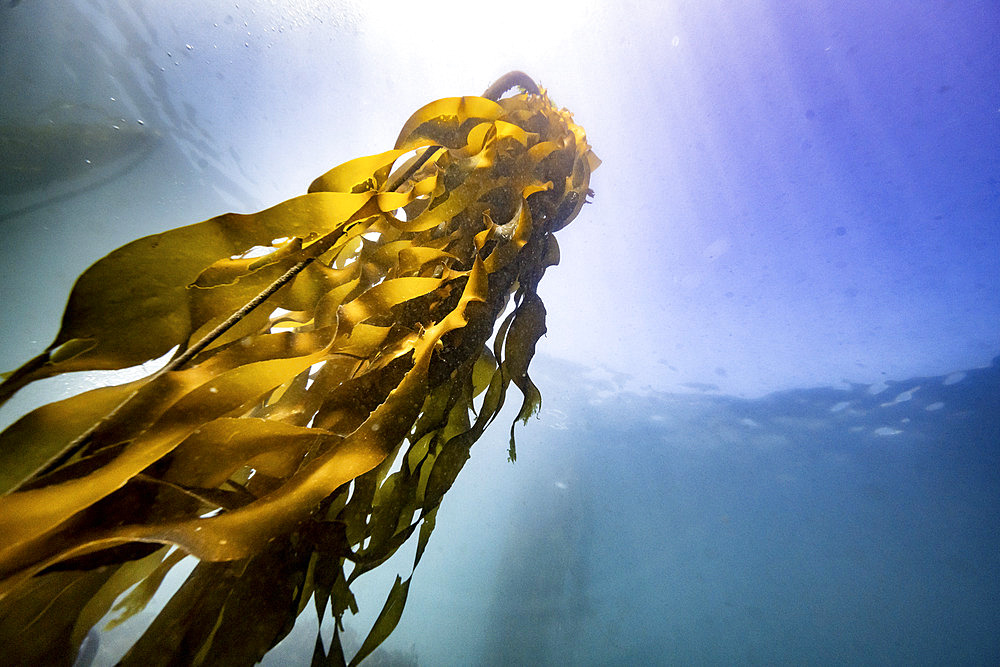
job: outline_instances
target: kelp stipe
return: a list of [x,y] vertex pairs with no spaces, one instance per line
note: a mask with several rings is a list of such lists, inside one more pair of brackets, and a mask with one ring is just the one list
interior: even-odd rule
[[[501,409],[510,382],[524,395],[518,418],[526,419],[540,406],[540,394],[527,373],[536,342],[545,330],[545,309],[535,290],[546,268],[559,261],[554,232],[576,217],[588,194],[590,173],[598,164],[582,129],[524,74],[512,72],[479,96],[447,98],[426,105],[406,122],[393,150],[344,163],[316,179],[305,194],[253,215],[229,214],[130,242],[92,265],[75,282],[58,336],[45,352],[8,377],[0,393],[5,399],[27,383],[64,372],[131,367],[177,349],[167,367],[134,383],[92,390],[33,410],[0,434],[0,640],[8,663],[70,664],[87,633],[137,581],[115,607],[118,623],[143,609],[169,570],[187,553],[201,561],[124,657],[124,664],[251,664],[284,637],[311,600],[320,619],[328,607],[336,626],[329,652],[317,636],[314,660],[343,663],[339,634],[345,610],[357,611],[350,587],[354,579],[384,562],[416,532],[415,569],[433,529],[436,510],[468,457],[470,448]],[[403,610],[410,579],[398,578],[352,665],[369,655],[394,628]],[[513,296],[513,311],[495,326]],[[514,85],[523,92],[501,98]]]

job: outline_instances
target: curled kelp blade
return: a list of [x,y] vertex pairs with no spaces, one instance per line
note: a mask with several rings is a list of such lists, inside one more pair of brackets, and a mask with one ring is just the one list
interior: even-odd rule
[[[433,529],[435,512],[469,456],[470,448],[499,413],[511,382],[522,392],[521,420],[537,410],[541,396],[527,373],[537,342],[545,330],[545,310],[535,290],[545,270],[559,260],[553,232],[565,226],[582,207],[597,160],[569,113],[554,107],[544,91],[533,89],[503,99],[468,96],[438,100],[420,109],[405,124],[394,149],[347,162],[316,178],[306,194],[253,215],[229,214],[134,241],[102,258],[81,275],[73,289],[60,331],[50,348],[7,378],[0,395],[7,397],[29,382],[64,372],[128,367],[176,350],[165,368],[128,385],[98,389],[36,409],[0,434],[0,491],[0,639],[17,637],[25,661],[44,659],[53,644],[18,636],[13,622],[55,588],[72,592],[65,607],[41,609],[35,620],[53,638],[69,625],[73,647],[108,609],[127,578],[134,576],[148,582],[129,608],[138,609],[173,561],[154,555],[165,546],[201,559],[196,570],[125,659],[143,664],[190,649],[198,660],[253,662],[282,638],[311,597],[320,616],[328,609],[337,622],[354,606],[350,583],[387,560],[415,531],[418,535],[417,562]],[[356,661],[376,646],[398,622],[409,580],[399,580]],[[239,641],[246,629],[235,612],[255,599],[255,641]],[[274,594],[253,598],[251,591],[263,588]]]

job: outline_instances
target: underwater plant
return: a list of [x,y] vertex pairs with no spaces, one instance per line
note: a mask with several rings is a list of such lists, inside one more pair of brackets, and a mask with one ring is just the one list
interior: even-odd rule
[[[164,367],[137,381],[94,389],[32,410],[0,434],[0,643],[10,664],[71,664],[86,634],[115,607],[114,625],[142,610],[172,567],[189,554],[200,561],[122,660],[124,664],[252,664],[281,641],[308,605],[336,620],[329,650],[318,633],[313,664],[345,664],[339,636],[345,611],[358,611],[350,586],[360,575],[377,567],[417,532],[415,569],[432,532],[438,506],[468,458],[471,447],[499,412],[511,382],[524,394],[518,417],[525,420],[540,407],[540,393],[527,374],[537,341],[545,330],[545,310],[536,290],[543,273],[560,258],[554,234],[577,216],[589,193],[590,172],[599,165],[581,128],[523,73],[512,72],[478,96],[445,98],[423,106],[405,123],[393,150],[345,162],[316,179],[305,194],[254,214],[228,214],[130,242],[96,262],[76,280],[55,342],[0,383],[0,402],[31,382],[65,372],[122,369],[171,355]],[[393,630],[402,613],[410,580],[397,577],[382,611],[350,665],[362,661]],[[509,458],[516,457],[512,424]]]

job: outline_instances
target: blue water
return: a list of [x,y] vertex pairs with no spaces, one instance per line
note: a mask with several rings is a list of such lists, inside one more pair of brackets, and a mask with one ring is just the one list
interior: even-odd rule
[[610,664],[991,665],[1000,657],[1000,456],[1000,365],[952,376],[911,379],[873,394],[869,388],[797,390],[753,400],[700,396],[611,394],[596,402],[593,395],[611,387],[588,378],[582,369],[542,359],[547,411],[522,434],[517,465],[502,466],[503,439],[481,442],[452,497],[446,499],[432,544],[414,579],[406,616],[386,648],[424,664]]

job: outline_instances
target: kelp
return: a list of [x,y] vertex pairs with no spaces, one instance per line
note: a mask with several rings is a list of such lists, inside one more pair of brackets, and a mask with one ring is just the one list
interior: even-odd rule
[[[478,96],[444,98],[419,109],[404,125],[394,149],[344,163],[316,179],[305,194],[255,214],[228,214],[133,241],[100,259],[77,279],[54,343],[0,384],[0,401],[29,383],[66,372],[123,369],[171,354],[166,366],[138,381],[95,389],[37,408],[0,433],[0,638],[8,663],[70,664],[88,630],[114,609],[113,625],[143,609],[170,569],[186,554],[200,561],[123,659],[123,664],[251,664],[282,640],[307,606],[336,620],[329,650],[317,635],[314,664],[344,664],[340,636],[345,611],[357,612],[350,585],[417,534],[415,569],[433,529],[436,511],[482,433],[498,414],[512,382],[524,396],[516,418],[526,420],[540,406],[540,393],[527,373],[536,343],[545,330],[545,310],[536,290],[544,271],[560,257],[554,234],[577,215],[589,194],[590,173],[598,164],[582,129],[524,74],[512,72]],[[400,577],[352,664],[362,661],[393,630],[403,610],[410,581]],[[516,457],[511,426],[510,459]]]

